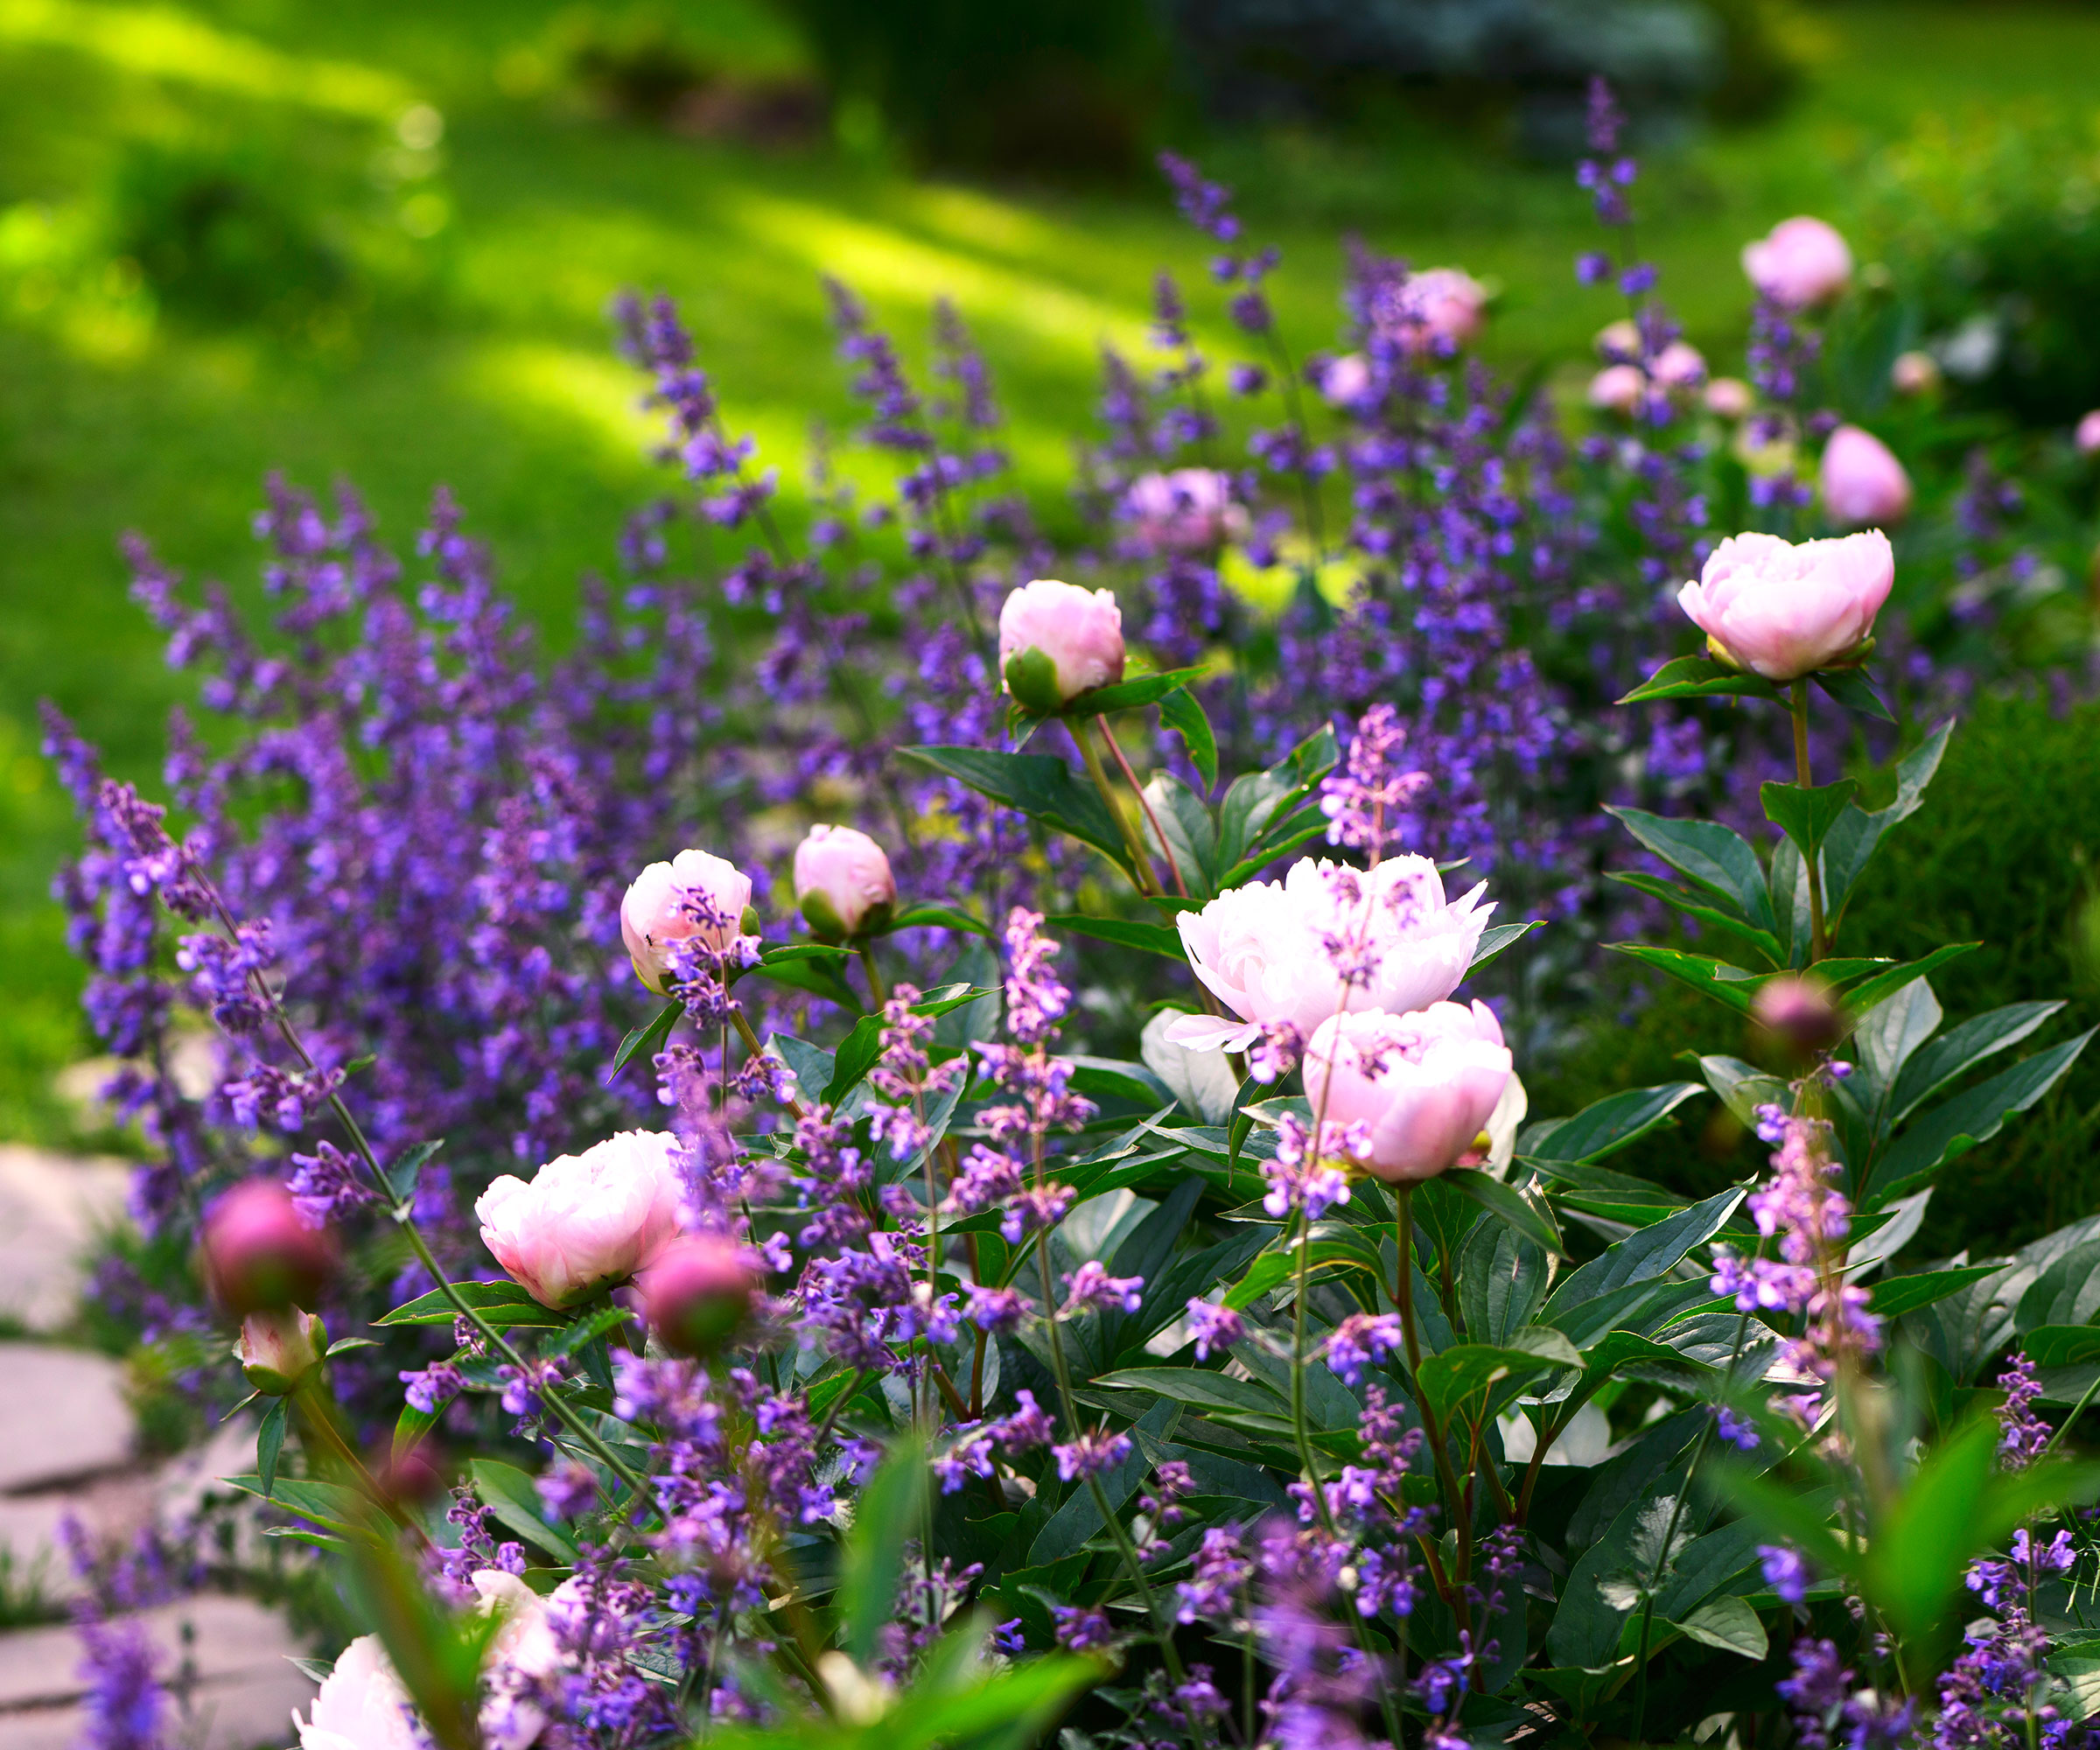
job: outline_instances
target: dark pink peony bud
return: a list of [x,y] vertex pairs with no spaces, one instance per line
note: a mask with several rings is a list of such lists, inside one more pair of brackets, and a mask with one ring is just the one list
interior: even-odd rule
[[1810,976],[1785,974],[1768,978],[1760,988],[1752,1004],[1752,1017],[1757,1025],[1796,1055],[1806,1059],[1829,1048],[1844,1035],[1843,1012],[1823,982]]
[[305,1223],[286,1188],[272,1180],[255,1179],[240,1185],[220,1198],[206,1215],[201,1247],[204,1269],[211,1292],[228,1313],[244,1318],[251,1312],[279,1310],[318,1300],[333,1272],[335,1254],[326,1233]]
[[674,1353],[705,1358],[719,1352],[747,1319],[758,1284],[744,1261],[742,1246],[721,1236],[703,1234],[686,1236],[675,1242],[639,1279],[648,1322],[665,1348]]

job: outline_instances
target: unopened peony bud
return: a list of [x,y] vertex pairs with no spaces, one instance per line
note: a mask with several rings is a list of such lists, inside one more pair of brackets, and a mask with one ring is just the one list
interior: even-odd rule
[[1703,355],[1688,343],[1679,340],[1668,345],[1653,362],[1652,370],[1656,381],[1668,388],[1676,389],[1693,389],[1706,380],[1707,368]]
[[2082,455],[2100,454],[2100,409],[2096,409],[2082,416],[2075,430],[2075,445]]
[[1354,353],[1339,356],[1327,362],[1318,374],[1318,385],[1321,395],[1330,404],[1346,409],[1361,407],[1369,403],[1373,385],[1370,366],[1362,354]]
[[[688,848],[670,861],[649,864],[626,891],[620,911],[622,936],[636,973],[645,985],[660,995],[665,994],[664,977],[674,970],[674,944],[694,937],[721,951],[743,930],[752,893],[752,880],[725,859],[702,850]],[[719,921],[703,924],[688,906],[696,904]]]
[[823,939],[838,942],[887,922],[898,893],[891,865],[884,850],[865,834],[853,828],[815,825],[796,850],[794,863],[794,885],[798,905],[813,931]]
[[642,1277],[640,1285],[649,1324],[664,1347],[676,1354],[711,1357],[730,1340],[748,1317],[757,1284],[735,1242],[718,1235],[698,1234],[678,1240]]
[[999,627],[999,659],[1004,689],[1028,709],[1043,714],[1055,711],[1084,693],[1123,679],[1125,654],[1119,606],[1109,590],[1088,591],[1058,580],[1037,579],[1012,592],[1002,608]]
[[1842,235],[1823,220],[1804,216],[1782,220],[1768,236],[1745,246],[1742,259],[1746,274],[1761,294],[1787,309],[1803,310],[1831,301],[1847,288],[1852,271],[1852,256]]
[[1588,389],[1588,400],[1592,406],[1618,414],[1631,414],[1639,405],[1647,389],[1647,379],[1638,365],[1617,364],[1606,367],[1593,375]]
[[325,1232],[309,1226],[301,1217],[289,1192],[275,1181],[256,1179],[238,1186],[218,1200],[206,1216],[201,1247],[204,1269],[211,1292],[227,1312],[241,1318],[256,1312],[283,1309],[318,1300],[333,1270],[333,1250]]
[[1826,510],[1834,521],[1852,527],[1891,524],[1902,521],[1912,502],[1912,485],[1901,464],[1880,440],[1857,425],[1838,426],[1828,441],[1822,458],[1820,482]]
[[1374,318],[1377,328],[1410,354],[1462,346],[1478,332],[1483,320],[1488,298],[1487,289],[1463,269],[1437,266],[1410,275],[1380,300]]
[[1721,419],[1739,420],[1747,416],[1754,403],[1754,397],[1749,386],[1740,379],[1721,376],[1708,382],[1703,399],[1707,410]]
[[1890,376],[1891,387],[1899,396],[1912,396],[1925,395],[1937,388],[1942,382],[1941,368],[1930,354],[1914,350],[1902,353],[1892,362]]
[[296,1306],[276,1311],[251,1312],[244,1320],[235,1351],[248,1384],[264,1396],[287,1396],[318,1367],[328,1346],[326,1327],[318,1315],[305,1312]]
[[1812,976],[1782,974],[1766,980],[1753,1000],[1751,1014],[1757,1025],[1798,1057],[1810,1058],[1834,1045],[1844,1034],[1844,1017],[1825,984]]
[[1686,613],[1708,636],[1709,648],[1717,659],[1776,682],[1790,682],[1825,667],[1858,661],[1894,581],[1894,553],[1886,535],[1872,530],[1839,539],[1793,543],[1758,531],[1726,538],[1707,559],[1700,580],[1685,584],[1678,598]]

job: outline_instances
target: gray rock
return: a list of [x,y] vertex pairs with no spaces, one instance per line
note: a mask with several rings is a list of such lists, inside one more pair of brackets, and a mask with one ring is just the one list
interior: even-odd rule
[[130,1171],[122,1161],[69,1157],[10,1144],[0,1144],[0,1314],[36,1330],[53,1330],[70,1316],[81,1284],[80,1260],[98,1234],[123,1221]]
[[123,1467],[132,1456],[134,1421],[123,1392],[123,1370],[117,1362],[89,1352],[21,1342],[0,1342],[0,1494],[12,1494],[87,1479]]

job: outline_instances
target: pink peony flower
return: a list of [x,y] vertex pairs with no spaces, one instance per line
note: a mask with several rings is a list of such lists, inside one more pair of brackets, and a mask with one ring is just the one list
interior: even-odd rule
[[1803,310],[1830,302],[1847,288],[1852,270],[1852,256],[1842,235],[1823,220],[1804,216],[1782,220],[1768,236],[1746,245],[1741,256],[1746,273],[1759,292],[1787,309]]
[[[717,950],[724,950],[741,931],[741,919],[751,903],[752,880],[725,859],[702,850],[688,848],[670,861],[649,864],[629,887],[620,906],[620,930],[636,974],[649,990],[665,995],[664,977],[673,970],[672,944],[696,937]],[[724,922],[703,926],[683,908],[689,900],[704,900]]]
[[[1440,876],[1429,858],[1412,855],[1388,858],[1367,873],[1307,858],[1292,866],[1281,882],[1256,882],[1223,892],[1198,912],[1182,912],[1175,920],[1193,970],[1238,1020],[1189,1014],[1172,1022],[1166,1037],[1191,1050],[1244,1049],[1270,1021],[1288,1021],[1304,1037],[1341,1008],[1413,1010],[1446,998],[1464,976],[1494,906],[1480,904],[1484,882],[1447,904]],[[1373,968],[1368,983],[1346,987],[1326,946],[1329,939],[1354,938],[1362,931]]]
[[529,1184],[508,1173],[495,1180],[475,1202],[482,1238],[500,1265],[542,1304],[556,1309],[573,1306],[652,1264],[680,1234],[683,1185],[676,1160],[678,1142],[668,1134],[630,1130],[615,1135],[577,1156],[562,1156],[542,1166]]
[[1685,584],[1678,598],[1687,614],[1708,636],[1709,648],[1718,659],[1778,682],[1788,682],[1848,657],[1867,637],[1894,582],[1894,552],[1886,536],[1878,530],[1796,544],[1764,533],[1748,533],[1725,539],[1706,561],[1700,580]]
[[1746,383],[1733,377],[1718,377],[1707,383],[1704,399],[1707,410],[1721,419],[1739,420],[1747,416],[1755,402],[1753,392]]
[[1362,353],[1353,353],[1332,359],[1320,371],[1318,384],[1321,395],[1330,404],[1347,409],[1360,408],[1369,402],[1373,389],[1370,366]]
[[896,884],[886,853],[872,838],[854,828],[815,825],[795,850],[793,872],[794,890],[799,907],[815,932],[832,941],[854,936],[864,928],[886,922],[897,898]]
[[1230,479],[1217,470],[1192,467],[1141,475],[1130,485],[1123,507],[1138,540],[1153,554],[1208,553],[1222,545],[1244,519],[1244,513],[1233,502]]
[[2085,455],[2100,454],[2100,409],[2095,409],[2082,416],[2075,430],[2075,444],[2080,453]]
[[355,1637],[340,1655],[310,1705],[308,1718],[302,1720],[295,1710],[292,1718],[303,1750],[423,1750],[424,1741],[408,1696],[374,1634]]
[[1119,606],[1106,588],[1091,592],[1058,580],[1037,579],[1011,592],[1003,606],[999,624],[999,658],[1003,688],[1033,710],[1053,711],[1085,692],[1123,679],[1125,654]]
[[500,1569],[484,1567],[469,1575],[482,1613],[502,1620],[486,1656],[483,1673],[484,1694],[478,1721],[485,1750],[524,1750],[539,1739],[548,1722],[542,1697],[545,1681],[561,1670],[565,1662],[550,1620],[548,1605],[519,1577]]
[[1631,318],[1620,318],[1608,324],[1598,332],[1594,342],[1598,354],[1609,363],[1634,363],[1639,360],[1643,348],[1639,327]]
[[1614,364],[1602,368],[1592,377],[1588,390],[1588,400],[1594,408],[1628,416],[1638,408],[1648,390],[1648,380],[1639,366],[1633,364]]
[[1895,358],[1891,366],[1890,382],[1895,393],[1907,396],[1915,396],[1928,393],[1940,386],[1942,374],[1939,364],[1929,353],[1914,350],[1905,352]]
[[1483,322],[1487,300],[1486,289],[1470,275],[1458,268],[1438,267],[1412,274],[1386,295],[1377,313],[1377,326],[1405,352],[1416,354],[1456,349],[1474,337]]
[[1396,1014],[1375,1011],[1331,1018],[1313,1034],[1304,1062],[1307,1098],[1330,1125],[1361,1126],[1367,1140],[1354,1158],[1366,1171],[1387,1183],[1417,1182],[1442,1173],[1470,1152],[1488,1150],[1482,1134],[1509,1081],[1514,1063],[1493,1012],[1478,1001],[1468,1006],[1441,1000],[1418,1012]]
[[1910,480],[1898,459],[1879,438],[1858,426],[1842,425],[1830,435],[1822,457],[1820,482],[1825,509],[1833,521],[1852,528],[1900,522],[1908,513],[1913,499]]

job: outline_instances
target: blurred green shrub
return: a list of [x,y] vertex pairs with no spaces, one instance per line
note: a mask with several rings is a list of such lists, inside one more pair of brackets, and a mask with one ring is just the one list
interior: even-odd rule
[[1953,125],[1934,117],[1908,142],[1885,155],[1868,194],[1868,231],[1904,295],[1915,302],[1927,342],[1940,359],[1958,403],[2005,411],[2028,426],[2063,426],[2100,402],[2100,343],[2096,343],[2095,312],[2100,311],[2100,119],[2021,116]]
[[613,12],[585,6],[560,13],[550,29],[551,58],[564,80],[596,106],[630,119],[660,123],[668,121],[683,103],[710,83],[718,72],[668,8],[640,5]]
[[1166,38],[1152,9],[1137,0],[786,0],[806,34],[842,122],[872,114],[904,154],[921,163],[978,167],[1057,178],[1120,175],[1141,164],[1166,90]]
[[194,317],[224,320],[296,319],[346,298],[354,284],[349,256],[328,237],[292,171],[250,146],[231,150],[140,141],[118,160],[109,194],[112,252],[135,261],[164,307]]
[[[2070,998],[2046,1035],[2053,1042],[2100,1021],[2100,977],[2091,955],[2100,869],[2100,703],[2059,710],[2040,697],[1981,697],[1959,725],[1933,788],[1935,830],[1899,830],[1853,898],[1844,925],[1845,950],[1913,959],[1947,940],[1983,944],[1933,976],[1950,1024],[1987,1008],[2026,999]],[[1914,1251],[1916,1256],[2000,1253],[2100,1207],[2100,1054],[2088,1049],[2054,1094],[1945,1171]],[[1594,1020],[1564,1060],[1527,1080],[1535,1116],[1571,1111],[1620,1087],[1699,1078],[1685,1051],[1757,1056],[1756,1042],[1711,1000],[1673,983],[1635,997],[1631,976],[1606,971]],[[1678,1130],[1645,1139],[1628,1157],[1628,1170],[1653,1176],[1688,1193],[1709,1194],[1761,1166],[1768,1152],[1709,1100]]]

